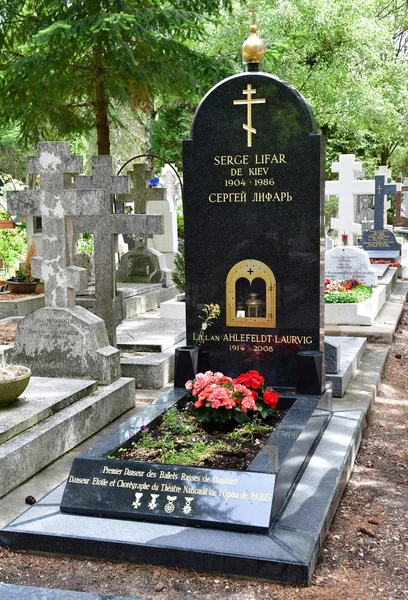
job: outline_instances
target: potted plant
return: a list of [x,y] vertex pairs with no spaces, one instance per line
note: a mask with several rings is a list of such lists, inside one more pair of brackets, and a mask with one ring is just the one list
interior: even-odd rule
[[17,400],[20,395],[24,392],[29,382],[31,375],[31,370],[27,367],[20,365],[15,365],[7,364],[3,352],[0,364],[0,408],[8,405]]
[[32,277],[31,270],[31,258],[36,255],[36,249],[35,242],[32,241],[28,249],[24,265],[17,270],[15,276],[7,280],[7,286],[10,293],[25,294],[35,293],[37,286],[37,280]]

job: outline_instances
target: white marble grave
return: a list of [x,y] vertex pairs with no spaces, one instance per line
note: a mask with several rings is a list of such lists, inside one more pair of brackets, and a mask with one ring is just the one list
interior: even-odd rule
[[325,271],[325,275],[326,279],[335,280],[342,280],[346,281],[353,276],[366,285],[373,287],[378,286],[378,280],[376,272],[370,263],[369,256],[365,251],[355,246],[339,246],[326,252]]

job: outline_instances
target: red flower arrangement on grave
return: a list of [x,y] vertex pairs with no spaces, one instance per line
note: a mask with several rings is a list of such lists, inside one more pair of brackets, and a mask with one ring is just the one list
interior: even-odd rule
[[233,419],[239,422],[244,422],[250,419],[251,411],[258,411],[264,419],[275,409],[278,399],[277,391],[266,390],[263,377],[256,371],[250,371],[239,376],[235,380],[218,372],[206,371],[208,372],[197,374],[196,378],[187,382],[185,386],[195,400],[194,405],[196,409],[197,419],[201,422],[224,422]]
[[381,259],[370,258],[370,263],[373,264],[385,264],[389,266],[389,267],[400,268],[402,267],[402,264],[397,261],[392,262],[391,260]]
[[354,277],[352,277],[346,281],[342,280],[332,281],[328,279],[325,280],[325,284],[324,293],[326,294],[334,291],[341,292],[345,292],[349,291],[358,286],[362,286],[362,282],[358,280]]

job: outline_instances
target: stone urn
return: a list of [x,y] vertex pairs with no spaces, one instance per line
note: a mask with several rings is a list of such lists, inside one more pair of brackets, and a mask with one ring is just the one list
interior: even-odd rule
[[19,365],[15,365],[11,366],[7,366],[5,370],[0,367],[0,408],[8,405],[17,400],[20,395],[24,392],[29,382],[31,375],[31,370],[27,367]]

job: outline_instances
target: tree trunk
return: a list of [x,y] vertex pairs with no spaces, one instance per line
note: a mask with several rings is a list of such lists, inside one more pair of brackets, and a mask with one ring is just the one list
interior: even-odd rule
[[93,48],[93,65],[94,87],[94,92],[95,96],[94,101],[94,107],[96,124],[98,153],[100,155],[110,155],[110,137],[108,117],[108,102],[106,92],[104,76],[104,69],[102,63],[102,54],[101,47],[99,44]]
[[380,161],[380,165],[384,165],[387,166],[388,164],[388,160],[390,155],[389,152],[389,148],[385,146],[384,146],[381,151]]

